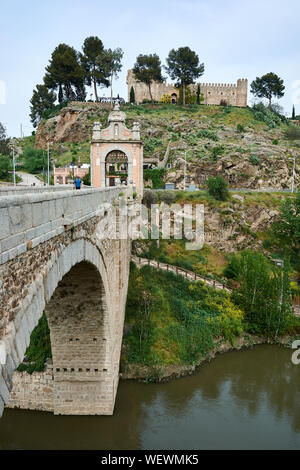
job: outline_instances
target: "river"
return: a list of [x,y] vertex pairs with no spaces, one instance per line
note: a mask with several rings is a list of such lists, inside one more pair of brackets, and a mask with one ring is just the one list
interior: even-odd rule
[[300,449],[300,366],[293,365],[291,361],[292,351],[284,349],[278,346],[262,345],[249,350],[232,352],[219,356],[210,363],[203,365],[195,375],[161,384],[147,384],[132,382],[120,382],[114,416],[110,417],[100,416],[55,416],[50,413],[6,409],[0,423],[0,449],[182,449]]

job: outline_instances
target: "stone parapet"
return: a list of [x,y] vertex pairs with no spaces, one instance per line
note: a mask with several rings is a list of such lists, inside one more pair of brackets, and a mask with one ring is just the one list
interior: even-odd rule
[[76,226],[95,216],[100,215],[105,211],[106,206],[110,205],[119,196],[120,192],[124,192],[124,188],[120,187],[112,188],[91,188],[78,191],[69,189],[38,192],[0,196],[0,265],[24,253],[28,250],[62,233],[67,226]]

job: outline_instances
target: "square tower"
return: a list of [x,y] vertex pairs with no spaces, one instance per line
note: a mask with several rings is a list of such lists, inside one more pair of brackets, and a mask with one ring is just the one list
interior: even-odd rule
[[134,121],[132,130],[126,128],[125,122],[126,116],[124,112],[120,110],[119,104],[116,103],[108,118],[108,127],[102,130],[100,122],[95,122],[94,124],[91,145],[91,185],[95,187],[107,187],[116,186],[122,184],[131,184],[136,187],[137,192],[142,196],[143,188],[143,147],[140,135],[140,124]]

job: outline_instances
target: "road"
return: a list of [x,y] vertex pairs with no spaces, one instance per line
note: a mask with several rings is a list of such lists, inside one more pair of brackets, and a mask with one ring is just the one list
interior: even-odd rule
[[43,182],[34,175],[19,171],[17,171],[16,174],[22,178],[22,181],[17,185],[30,186],[34,184],[36,186],[43,186],[44,184]]

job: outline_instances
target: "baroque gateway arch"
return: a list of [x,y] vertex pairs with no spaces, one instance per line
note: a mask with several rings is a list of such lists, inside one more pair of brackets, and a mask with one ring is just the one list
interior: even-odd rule
[[[95,122],[91,146],[91,164],[92,188],[76,191],[65,186],[41,188],[8,188],[0,190],[0,417],[9,398],[13,373],[23,360],[25,352],[30,342],[30,335],[45,311],[48,320],[52,350],[53,372],[53,410],[55,414],[112,414],[118,385],[120,357],[130,263],[131,243],[130,238],[117,236],[123,229],[122,224],[108,219],[114,218],[115,212],[109,209],[118,205],[120,195],[130,205],[136,196],[142,195],[143,177],[143,155],[138,123],[134,123],[132,131],[125,126],[125,115],[117,104],[108,117],[109,126],[101,131],[100,123]],[[120,185],[120,178],[126,178],[127,186]],[[113,155],[106,166],[107,154]],[[109,233],[110,228],[116,229],[118,233]],[[117,162],[120,154],[123,161]]]

